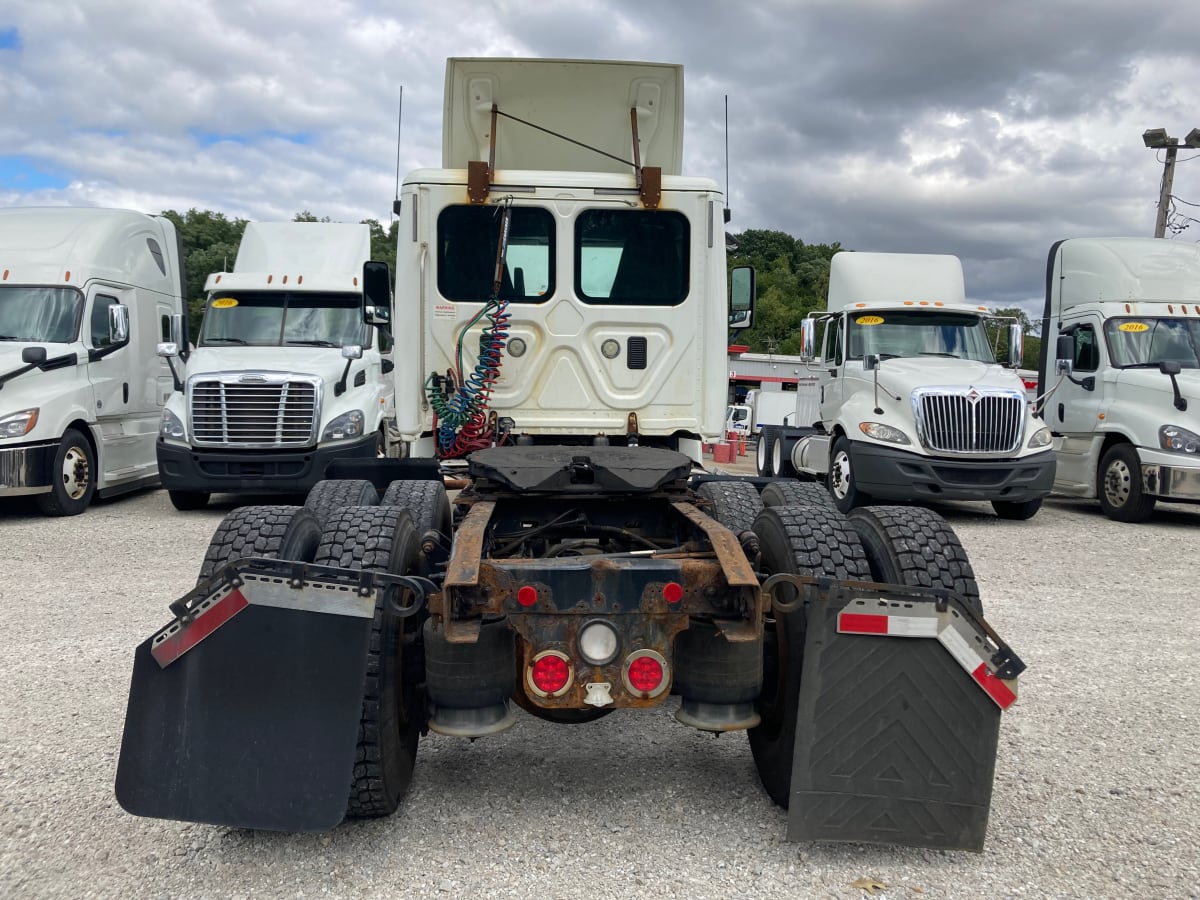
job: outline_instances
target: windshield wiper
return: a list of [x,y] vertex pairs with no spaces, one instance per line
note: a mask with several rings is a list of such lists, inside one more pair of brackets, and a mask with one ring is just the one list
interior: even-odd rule
[[0,335],[0,340],[11,341],[22,340],[26,340],[17,336],[11,335]]
[[299,345],[325,347],[337,347],[342,345],[325,340],[313,339],[311,340],[287,340],[285,343],[289,345]]
[[210,337],[204,339],[203,344],[224,343],[232,343],[242,345],[247,345],[249,341],[235,337]]
[[936,357],[960,359],[961,357],[957,354],[945,352],[925,351],[920,351],[919,355],[935,356]]

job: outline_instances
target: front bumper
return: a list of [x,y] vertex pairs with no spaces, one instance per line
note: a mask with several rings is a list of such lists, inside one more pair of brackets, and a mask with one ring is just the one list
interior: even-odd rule
[[359,440],[299,451],[288,450],[224,451],[191,448],[158,440],[156,450],[161,484],[169,490],[209,493],[305,493],[324,476],[326,467],[335,459],[376,457],[376,435],[371,434]]
[[1146,448],[1139,448],[1144,488],[1146,493],[1165,500],[1200,501],[1200,459]]
[[1026,501],[1046,496],[1054,485],[1055,457],[1051,449],[1026,457],[1007,460],[986,459],[982,460],[934,458],[857,441],[851,443],[851,466],[858,489],[879,499],[927,500]]
[[51,488],[51,474],[59,443],[54,442],[0,448],[0,496],[18,496],[39,494],[49,492]]

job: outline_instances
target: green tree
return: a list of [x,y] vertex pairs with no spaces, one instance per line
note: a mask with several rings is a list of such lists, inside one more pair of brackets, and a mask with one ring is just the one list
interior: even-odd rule
[[175,210],[165,210],[161,214],[173,222],[180,237],[183,250],[189,337],[193,342],[198,334],[205,303],[204,285],[210,273],[226,271],[234,263],[247,220],[241,219],[229,219],[222,213],[192,208],[182,215]]

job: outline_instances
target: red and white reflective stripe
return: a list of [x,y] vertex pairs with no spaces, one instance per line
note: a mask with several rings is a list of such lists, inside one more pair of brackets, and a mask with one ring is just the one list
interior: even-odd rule
[[900,637],[919,637],[936,638],[972,678],[1003,711],[1008,708],[1017,700],[1016,681],[998,678],[990,666],[988,658],[977,646],[978,639],[972,640],[974,630],[963,618],[947,610],[940,614],[932,604],[925,604],[921,607],[891,605],[866,611],[868,606],[861,601],[854,601],[848,608],[855,608],[853,612],[845,610],[838,613],[838,633]]
[[160,666],[165,667],[193,648],[250,604],[240,590],[234,589],[220,600],[205,601],[210,604],[186,624],[177,621],[156,637],[151,647],[151,653]]
[[910,637],[937,637],[939,624],[936,612],[932,615],[912,613],[903,615],[850,613],[843,611],[838,616],[838,632],[843,633],[868,634]]

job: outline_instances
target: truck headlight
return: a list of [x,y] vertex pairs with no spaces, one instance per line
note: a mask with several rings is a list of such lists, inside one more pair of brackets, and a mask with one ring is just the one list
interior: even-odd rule
[[1175,452],[1195,454],[1200,453],[1200,436],[1189,430],[1173,425],[1165,425],[1159,428],[1160,445],[1162,449]]
[[1045,427],[1041,427],[1032,435],[1027,443],[1027,448],[1034,449],[1044,447],[1050,445],[1052,441],[1052,434],[1049,428]]
[[160,436],[170,439],[180,440],[184,440],[186,436],[185,429],[182,421],[174,413],[167,409],[164,408],[160,424]]
[[859,426],[861,431],[868,436],[877,440],[898,444],[909,444],[910,442],[907,436],[899,429],[886,424],[873,422],[862,422]]
[[363,412],[358,410],[354,410],[337,416],[324,429],[322,436],[322,441],[338,441],[358,437],[363,434],[365,418]]
[[0,438],[11,438],[24,436],[30,432],[37,423],[40,408],[32,408],[19,411],[0,418]]

